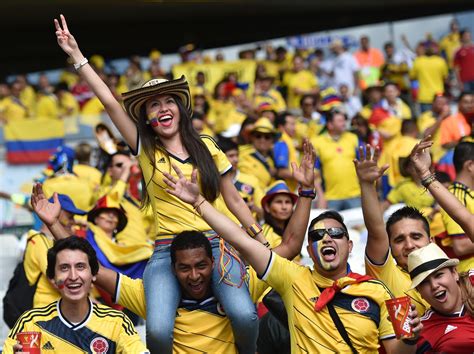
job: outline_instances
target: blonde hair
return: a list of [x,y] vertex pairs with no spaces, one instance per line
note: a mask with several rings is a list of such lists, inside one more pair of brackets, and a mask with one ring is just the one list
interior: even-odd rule
[[461,290],[462,300],[462,301],[466,308],[469,314],[473,317],[474,317],[474,288],[472,284],[469,276],[469,272],[464,272],[459,274],[459,285]]

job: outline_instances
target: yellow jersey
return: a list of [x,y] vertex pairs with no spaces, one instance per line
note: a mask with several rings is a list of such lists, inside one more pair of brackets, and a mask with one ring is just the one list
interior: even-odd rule
[[257,95],[254,97],[253,106],[256,108],[258,108],[260,104],[267,102],[272,104],[272,105],[275,109],[277,113],[282,112],[286,110],[286,103],[280,92],[273,88],[271,88],[268,91]]
[[21,101],[25,104],[29,113],[28,114],[29,116],[33,116],[35,114],[37,97],[35,89],[32,86],[28,85],[21,91],[19,96]]
[[12,96],[10,96],[3,99],[2,102],[1,112],[4,118],[6,119],[7,123],[10,122],[24,119],[29,116],[29,111],[26,105],[19,99]]
[[325,196],[327,200],[336,200],[352,198],[360,196],[360,189],[353,161],[356,157],[359,144],[358,137],[354,134],[349,132],[345,132],[336,140],[326,132],[312,139],[312,143],[314,147],[317,156],[316,167],[321,170],[324,182]]
[[420,293],[415,289],[409,290],[411,285],[411,279],[408,273],[396,264],[395,260],[389,250],[387,258],[383,264],[375,264],[365,255],[365,262],[366,274],[371,276],[383,282],[389,289],[392,294],[396,297],[409,296],[413,304],[415,304],[419,316],[422,316],[430,306],[422,297]]
[[[155,230],[153,239],[160,240],[171,240],[175,235],[187,230],[204,231],[211,230],[211,227],[198,214],[193,207],[167,192],[167,186],[164,182],[162,172],[167,172],[177,178],[176,172],[172,169],[171,164],[175,164],[182,172],[187,179],[189,180],[194,167],[190,158],[183,160],[171,154],[158,149],[155,150],[155,162],[154,166],[147,156],[145,152],[139,145],[138,152],[138,157],[144,180],[147,187],[147,192],[151,199],[151,203],[155,219]],[[201,136],[202,141],[208,149],[220,174],[223,175],[232,168],[226,156],[211,137],[207,136]],[[216,208],[227,215],[231,214],[227,208],[222,195],[220,195],[213,204]]]
[[432,195],[422,186],[417,184],[411,179],[407,178],[398,183],[394,188],[390,190],[389,194],[387,195],[387,199],[391,204],[404,203],[409,206],[414,207],[420,210],[424,208],[432,207],[434,205],[435,201]]
[[99,190],[101,182],[102,177],[102,173],[98,169],[88,165],[82,164],[75,164],[73,167],[73,173],[77,175],[79,179],[86,180],[89,184],[89,185],[94,194]]
[[133,354],[149,352],[141,340],[129,318],[122,312],[114,310],[106,306],[93,303],[89,301],[89,313],[83,321],[77,324],[70,323],[62,313],[60,307],[61,299],[46,306],[25,312],[19,319],[11,330],[3,346],[3,354],[13,353],[13,345],[17,344],[16,335],[21,332],[41,332],[40,347],[42,353],[65,353],[72,354],[95,353],[128,353]]
[[60,99],[59,100],[59,114],[62,116],[72,116],[76,117],[79,113],[80,109],[79,105],[75,97],[69,92],[63,92]]
[[[238,353],[235,344],[231,325],[222,307],[213,296],[202,301],[198,301],[191,299],[182,299],[178,306],[174,329],[173,354],[207,353]],[[146,304],[143,282],[140,278],[134,280],[122,274],[119,274],[115,293],[113,297],[114,301],[146,319]],[[253,270],[249,269],[248,273],[249,277],[248,287],[252,299],[255,303],[268,287],[265,283],[259,280]]]
[[28,231],[27,243],[23,263],[26,276],[30,285],[33,286],[37,281],[37,287],[33,299],[33,308],[45,306],[60,298],[60,294],[52,285],[46,275],[47,265],[47,253],[54,243],[54,239],[40,232],[33,230]]
[[295,89],[306,91],[317,88],[318,82],[315,75],[311,71],[307,70],[302,70],[296,73],[294,72],[287,72],[284,77],[283,81],[284,85],[288,87],[288,95],[287,99],[288,105],[288,109],[300,109],[300,102],[302,95],[295,93]]
[[59,119],[59,108],[58,101],[55,95],[51,94],[41,94],[38,99],[36,109],[36,116],[40,118],[55,119]]
[[302,146],[304,138],[312,139],[317,136],[321,132],[324,127],[319,121],[311,119],[311,120],[303,117],[299,117],[296,122],[296,129],[295,136],[294,140],[295,140],[298,147]]
[[88,181],[84,180],[73,174],[66,174],[52,177],[45,180],[43,184],[43,190],[46,197],[48,198],[52,197],[54,192],[68,195],[73,201],[76,207],[85,211],[87,211],[91,209],[94,203],[93,196],[93,192]]
[[258,177],[259,184],[261,189],[264,190],[275,180],[271,174],[271,170],[275,169],[275,165],[273,159],[270,155],[266,157],[259,153],[259,152],[252,148],[253,149],[240,154],[238,168],[241,172],[253,175]]
[[[333,281],[323,277],[313,270],[296,264],[272,253],[267,269],[261,278],[280,294],[284,302],[288,317],[292,353],[324,353],[328,352],[347,353],[353,353],[339,333],[326,307],[318,312],[315,311],[315,303],[321,294],[320,288],[326,288],[332,285]],[[354,347],[359,353],[378,353],[379,340],[391,339],[395,337],[392,325],[388,318],[388,312],[384,301],[392,298],[384,285],[376,279],[363,282],[345,287],[337,293],[331,302],[347,332]]]
[[418,57],[414,60],[410,75],[412,79],[417,79],[419,83],[418,102],[423,103],[431,104],[436,93],[444,93],[444,81],[448,75],[448,67],[445,60],[439,56],[436,55],[428,56],[423,55]]
[[255,206],[261,208],[261,201],[264,196],[264,192],[260,186],[257,178],[253,175],[247,174],[237,170],[236,174],[234,178],[234,185],[244,201],[249,202],[253,202]]
[[444,36],[440,41],[439,45],[441,50],[445,53],[449,67],[452,68],[453,66],[454,57],[456,52],[461,45],[459,32],[455,32],[457,33],[450,33]]
[[[449,187],[449,191],[468,209],[471,214],[474,214],[474,192],[467,186],[459,182],[455,182]],[[448,215],[443,208],[441,212],[443,222],[446,230],[447,238],[447,242],[443,243],[443,246],[448,247],[452,247],[452,238],[457,237],[466,237],[464,230]],[[460,258],[460,262],[456,269],[460,272],[469,271],[470,269],[474,269],[474,254],[466,255]],[[452,257],[459,258],[450,252]]]

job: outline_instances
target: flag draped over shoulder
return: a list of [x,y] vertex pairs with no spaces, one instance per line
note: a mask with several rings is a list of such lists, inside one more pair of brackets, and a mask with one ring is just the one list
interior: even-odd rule
[[57,120],[38,118],[32,118],[16,121],[12,121],[5,125],[5,136],[7,155],[7,162],[11,164],[17,164],[40,163],[47,162],[49,157],[57,148],[63,144],[65,132],[64,127],[64,122],[61,120]]
[[146,243],[137,244],[132,246],[126,246],[118,244],[112,240],[97,226],[89,223],[89,228],[86,235],[86,238],[95,250],[99,261],[103,266],[130,277],[134,279],[143,277],[143,273],[147,263],[153,252],[153,248],[150,244]]

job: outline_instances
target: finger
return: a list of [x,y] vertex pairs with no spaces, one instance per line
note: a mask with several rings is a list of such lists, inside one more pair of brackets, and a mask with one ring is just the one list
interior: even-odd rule
[[378,146],[376,147],[375,148],[373,152],[373,156],[372,160],[375,162],[377,162],[379,160],[381,152],[379,147]]
[[176,183],[175,183],[166,177],[163,178],[164,183],[170,187],[174,190],[176,186]]
[[390,165],[386,164],[380,168],[380,174],[382,175],[386,172],[389,167],[389,166]]
[[170,174],[166,172],[163,172],[163,175],[169,180],[174,183],[176,183],[177,182],[175,178]]
[[54,19],[54,23],[56,31],[56,34],[58,34],[58,32],[62,31],[62,30],[57,19]]
[[54,192],[53,196],[53,200],[55,205],[60,204],[59,199],[58,193],[56,192]]
[[184,174],[182,172],[178,167],[178,166],[173,163],[172,166],[172,167],[177,174],[179,178],[185,178]]
[[193,169],[191,176],[191,183],[196,184],[197,184],[197,175],[198,171],[197,169]]
[[363,145],[359,146],[359,161],[361,161],[361,162],[365,160],[365,154],[363,146],[361,146]]
[[174,191],[176,190],[166,189],[165,189],[167,193],[168,193],[174,196],[178,197],[178,194]]
[[291,166],[293,174],[295,172],[297,168],[297,164],[295,162],[291,162]]
[[62,24],[63,30],[68,33],[69,32],[65,17],[62,13],[60,16]]

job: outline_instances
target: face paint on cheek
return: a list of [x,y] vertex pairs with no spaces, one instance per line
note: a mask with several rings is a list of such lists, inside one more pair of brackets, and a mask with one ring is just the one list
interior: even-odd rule
[[65,281],[60,279],[55,281],[56,285],[60,290],[64,289],[65,285]]
[[330,270],[331,268],[331,264],[325,261],[322,258],[321,250],[323,246],[323,243],[319,241],[316,241],[312,243],[312,250],[317,262],[321,267],[322,268],[326,270]]
[[152,127],[156,127],[160,125],[158,118],[157,118],[155,113],[152,113],[148,115],[148,120],[150,124]]

